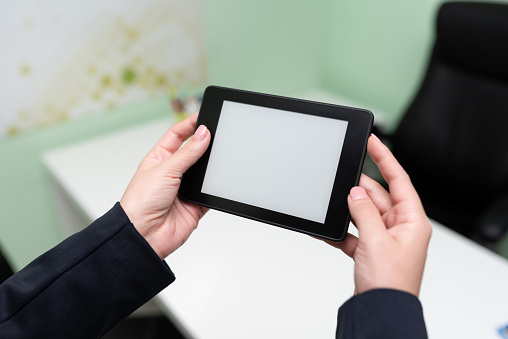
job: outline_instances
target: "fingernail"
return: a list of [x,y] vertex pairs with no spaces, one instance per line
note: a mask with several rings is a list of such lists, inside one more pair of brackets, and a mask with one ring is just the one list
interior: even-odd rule
[[193,136],[193,138],[194,140],[199,142],[204,140],[206,135],[207,130],[206,126],[202,125],[200,125],[198,129],[195,132]]
[[358,186],[351,188],[350,195],[352,200],[364,199],[368,198],[367,192],[366,192],[364,188]]
[[371,133],[371,136],[377,140],[381,142],[382,141],[378,138],[380,137],[378,137],[373,133]]

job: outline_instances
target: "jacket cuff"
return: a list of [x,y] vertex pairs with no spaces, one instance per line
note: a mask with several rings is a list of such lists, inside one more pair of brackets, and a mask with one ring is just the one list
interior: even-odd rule
[[[148,286],[153,285],[153,288],[159,291],[171,284],[175,280],[175,276],[165,261],[160,259],[158,255],[149,244],[140,234],[130,221],[128,217],[118,201],[109,213],[115,214],[115,218],[119,218],[121,223],[125,224],[122,230],[117,233],[118,239],[114,240],[119,242],[119,250],[123,252],[120,257],[123,262],[128,262],[133,273],[133,278],[137,277],[146,280],[144,283]],[[126,246],[121,246],[124,241]],[[141,271],[145,272],[140,276]]]
[[427,338],[422,306],[418,298],[412,294],[398,290],[386,289],[374,289],[355,296],[350,299],[340,307],[338,317],[337,338]]

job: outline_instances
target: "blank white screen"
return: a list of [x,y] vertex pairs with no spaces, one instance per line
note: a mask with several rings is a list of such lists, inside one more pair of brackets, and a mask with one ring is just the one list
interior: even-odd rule
[[216,196],[317,222],[324,223],[347,128],[348,121],[339,120],[228,101],[224,101],[202,187],[202,193]]

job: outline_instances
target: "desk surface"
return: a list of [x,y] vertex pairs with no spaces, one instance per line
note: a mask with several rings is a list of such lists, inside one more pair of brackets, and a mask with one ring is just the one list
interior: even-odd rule
[[[301,234],[215,211],[210,211],[184,246],[168,257],[167,262],[177,276],[177,280],[157,296],[157,301],[178,326],[193,338],[334,338],[338,307],[353,294],[353,263],[349,258],[322,242]],[[508,313],[503,305],[508,299],[508,261],[434,222],[434,231],[431,241],[421,295],[428,331],[431,338],[501,338],[497,333],[497,329],[508,324]],[[81,214],[92,220],[102,215],[118,201],[141,160],[158,139],[174,122],[172,118],[165,118],[109,135],[59,149],[45,154],[43,160],[50,174]]]

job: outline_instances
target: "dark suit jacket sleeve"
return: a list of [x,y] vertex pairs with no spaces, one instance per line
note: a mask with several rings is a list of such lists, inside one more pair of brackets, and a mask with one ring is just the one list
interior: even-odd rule
[[154,296],[165,287],[174,281],[174,275],[132,225],[118,202],[110,211],[82,231],[70,237],[54,248],[39,257],[22,270],[0,285],[0,338],[98,338],[118,322]]
[[386,289],[376,289],[355,296],[350,299],[339,309],[337,330],[336,337],[340,339],[352,338],[356,339],[377,338],[388,338],[392,339],[405,338],[422,339],[427,338],[427,334],[424,320],[422,307],[418,298],[411,294],[401,291]]

